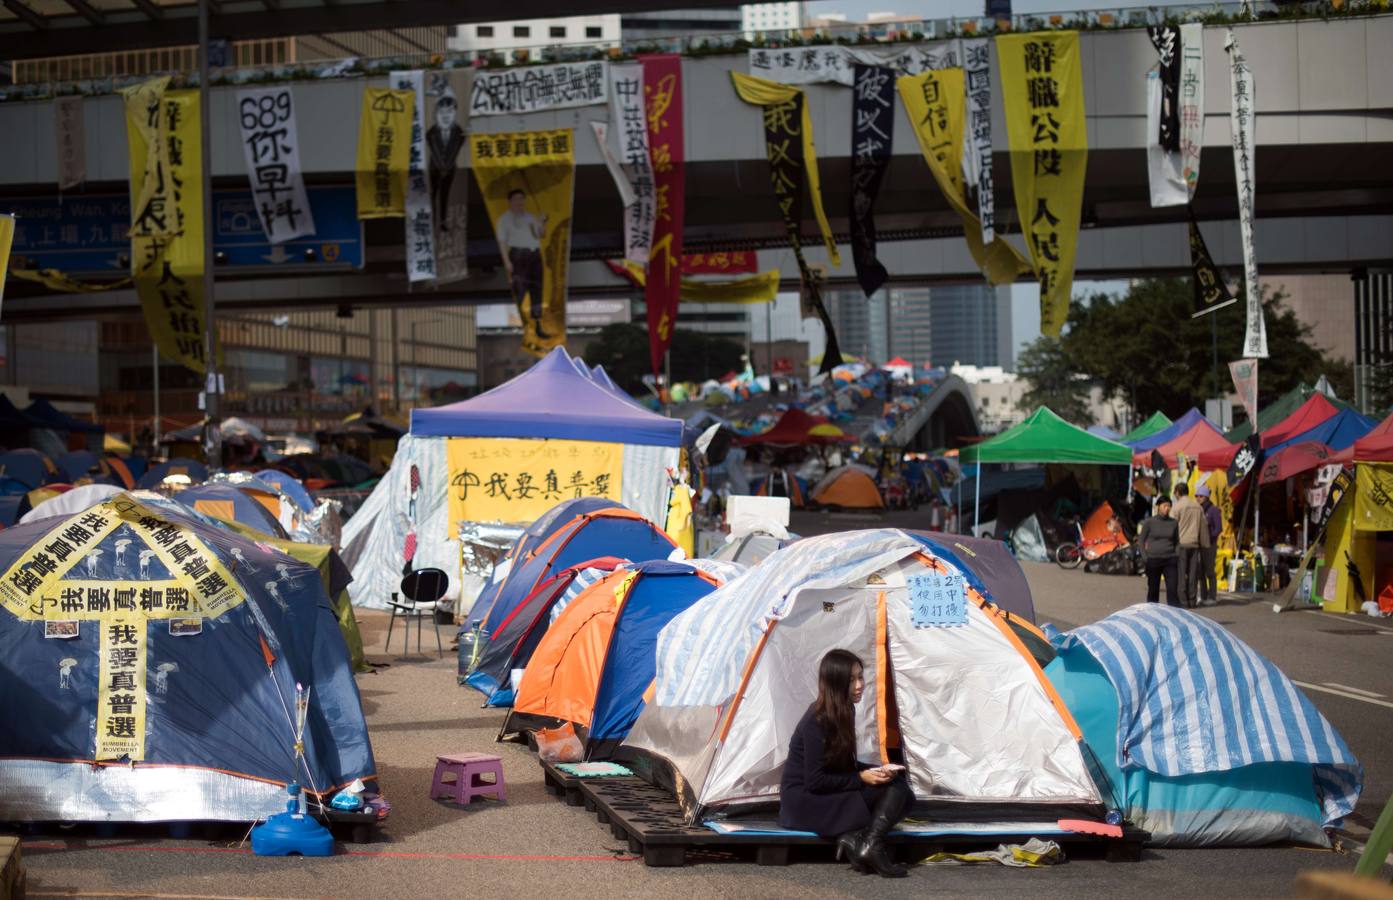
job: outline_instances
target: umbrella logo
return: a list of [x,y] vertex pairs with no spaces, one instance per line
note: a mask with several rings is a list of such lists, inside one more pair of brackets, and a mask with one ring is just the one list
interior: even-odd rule
[[71,689],[71,671],[77,664],[77,660],[73,658],[69,657],[59,661],[59,689]]
[[100,549],[94,549],[89,551],[85,559],[86,570],[89,578],[94,578],[98,577],[98,565],[100,556],[105,552]]
[[146,549],[139,552],[138,561],[138,570],[140,578],[144,579],[148,577],[149,561],[155,554],[153,550]]
[[249,574],[258,571],[256,567],[250,564],[243,554],[240,548],[233,547],[230,551],[233,557],[236,559],[238,566],[245,567]]
[[289,573],[289,567],[285,564],[277,564],[274,569],[277,573],[280,581],[287,584],[293,584],[294,583]]
[[171,672],[177,672],[179,669],[177,663],[170,662],[160,663],[156,670],[155,687],[157,694],[163,695],[167,693],[168,681],[168,677]]
[[115,563],[119,570],[124,571],[126,566],[126,555],[128,546],[132,543],[132,540],[123,538],[116,541],[114,555]]
[[265,586],[273,601],[281,608],[283,612],[289,613],[288,605],[282,597],[279,591],[278,582],[274,581],[267,581]]

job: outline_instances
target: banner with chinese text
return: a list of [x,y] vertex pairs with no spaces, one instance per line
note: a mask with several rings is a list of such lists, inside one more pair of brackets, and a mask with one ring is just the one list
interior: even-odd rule
[[1257,433],[1258,391],[1258,359],[1243,359],[1230,362],[1229,366],[1236,393],[1248,416],[1248,420],[1253,426],[1253,432]]
[[123,90],[129,151],[132,224],[130,231],[132,276],[151,337],[163,355],[199,373],[206,371],[203,192],[199,95],[197,90],[166,91],[167,77],[142,83]]
[[422,116],[425,110],[424,73],[420,70],[394,71],[389,74],[389,84],[392,89],[412,92],[415,98],[412,115],[411,139],[409,145],[404,224],[405,263],[408,281],[412,283],[433,280],[436,273],[433,206],[426,166],[425,133],[422,123]]
[[460,281],[468,276],[466,231],[468,222],[469,180],[465,164],[466,132],[467,120],[462,111],[464,99],[470,96],[474,72],[467,69],[429,70],[424,73],[424,111],[421,117],[430,200],[435,268],[434,285],[441,285]]
[[654,227],[648,261],[648,279],[645,292],[651,368],[655,374],[662,372],[662,361],[670,345],[678,316],[685,207],[685,161],[681,56],[668,54],[641,57],[649,150],[654,183],[655,209]]
[[710,274],[752,274],[758,271],[757,253],[753,251],[715,251],[707,253],[686,253],[682,259],[682,274],[687,275]]
[[414,91],[385,88],[366,88],[363,93],[355,170],[358,219],[404,217],[415,101]]
[[1253,110],[1255,88],[1252,73],[1237,43],[1236,35],[1229,29],[1225,46],[1230,55],[1232,144],[1238,193],[1239,222],[1244,264],[1244,279],[1246,312],[1243,357],[1264,358],[1268,356],[1265,325],[1256,258],[1254,228],[1255,156]]
[[967,103],[967,117],[963,163],[962,167],[966,188],[975,192],[983,246],[991,245],[995,237],[995,213],[990,73],[991,43],[987,38],[961,39],[961,57],[964,74]]
[[995,235],[989,245],[982,242],[983,227],[967,203],[963,186],[962,159],[966,98],[963,69],[951,68],[900,78],[897,83],[900,96],[926,162],[943,195],[960,219],[970,254],[992,285],[1010,283],[1020,275],[1030,271],[1030,264],[1000,235]]
[[289,84],[261,90],[242,90],[238,92],[238,111],[241,139],[254,203],[268,241],[273,245],[316,232],[305,189],[300,163],[293,92]]
[[999,35],[995,38],[1001,79],[1017,213],[1040,286],[1041,333],[1058,337],[1066,320],[1071,295],[1088,151],[1078,33],[1073,31]]
[[1195,308],[1192,318],[1212,312],[1235,303],[1236,299],[1229,292],[1226,281],[1212,258],[1192,212],[1189,218],[1189,244],[1191,258]]
[[832,320],[822,299],[817,279],[807,263],[802,251],[801,226],[805,183],[812,197],[814,212],[832,267],[840,267],[840,255],[823,208],[811,120],[804,91],[763,79],[731,72],[737,92],[743,101],[761,107],[771,180],[789,241],[800,271],[800,284],[807,305],[823,324],[826,340],[821,371],[829,372],[840,363],[841,355]]
[[81,185],[86,179],[84,98],[80,96],[62,96],[54,98],[55,148],[57,157],[58,185],[60,192]]
[[873,295],[889,278],[888,273],[877,257],[874,205],[890,159],[893,140],[895,83],[893,70],[869,65],[854,64],[850,189],[849,202],[850,241],[857,281],[866,297]]
[[647,264],[653,239],[657,201],[654,182],[653,163],[650,153],[648,120],[646,115],[644,70],[641,64],[627,63],[611,65],[611,115],[614,123],[620,150],[618,160],[632,193],[632,202],[626,204],[624,211],[625,258],[641,265]]
[[1189,195],[1183,180],[1181,154],[1167,150],[1160,144],[1158,134],[1161,121],[1161,111],[1164,101],[1161,71],[1159,66],[1154,66],[1146,73],[1146,94],[1147,98],[1146,121],[1146,148],[1150,205],[1154,208],[1182,205],[1188,202]]
[[1199,23],[1185,23],[1180,26],[1181,40],[1180,111],[1180,150],[1182,161],[1182,176],[1187,188],[1188,199],[1193,200],[1198,181],[1203,140],[1205,107],[1204,92],[1205,71],[1203,49],[1203,25]]
[[775,49],[757,48],[748,50],[749,74],[784,84],[838,83],[849,87],[854,85],[854,67],[858,65],[889,68],[897,75],[916,75],[926,71],[961,65],[956,40],[919,43],[899,49],[878,49],[832,45],[813,47]]
[[1356,502],[1354,520],[1354,529],[1364,531],[1393,532],[1393,463],[1359,463],[1356,467]]
[[513,297],[523,323],[522,348],[539,357],[565,342],[567,284],[575,167],[572,129],[553,130],[469,135],[473,172],[484,200]]
[[451,539],[457,538],[459,522],[531,523],[561,501],[583,497],[600,497],[618,500],[622,495],[623,445],[616,443],[547,439],[481,438],[451,438],[447,440],[448,493],[448,519]]
[[601,60],[548,65],[524,66],[493,70],[478,70],[472,84],[469,116],[508,115],[603,104],[607,101],[607,62]]

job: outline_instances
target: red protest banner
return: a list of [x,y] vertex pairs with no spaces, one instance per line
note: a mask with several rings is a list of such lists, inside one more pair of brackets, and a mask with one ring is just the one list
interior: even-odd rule
[[682,259],[682,273],[691,275],[702,274],[753,274],[758,271],[756,251],[715,251],[706,253],[685,253]]
[[671,341],[678,311],[683,252],[684,180],[684,138],[680,56],[666,54],[639,57],[643,68],[650,154],[653,167],[657,210],[645,292],[652,368],[655,374],[661,371],[663,358]]

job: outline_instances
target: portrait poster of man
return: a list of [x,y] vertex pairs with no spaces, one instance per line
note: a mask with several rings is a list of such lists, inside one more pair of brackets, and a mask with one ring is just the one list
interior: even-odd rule
[[473,168],[493,229],[509,290],[523,324],[523,348],[538,356],[565,342],[567,275],[572,214],[574,174],[573,130],[562,130],[469,135]]
[[456,281],[467,277],[467,252],[466,235],[468,196],[468,178],[462,172],[466,142],[464,105],[471,93],[473,73],[469,70],[439,70],[425,72],[425,116],[423,120],[436,256],[436,284]]

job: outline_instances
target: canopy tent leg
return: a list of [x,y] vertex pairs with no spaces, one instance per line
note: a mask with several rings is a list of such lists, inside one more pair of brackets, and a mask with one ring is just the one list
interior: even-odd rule
[[977,465],[977,470],[975,482],[974,518],[970,534],[975,537],[980,535],[978,530],[980,511],[980,491],[983,474],[983,467],[980,460]]

